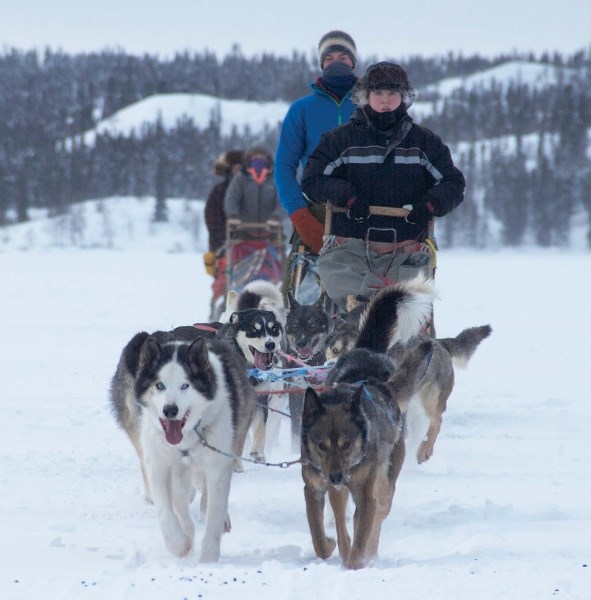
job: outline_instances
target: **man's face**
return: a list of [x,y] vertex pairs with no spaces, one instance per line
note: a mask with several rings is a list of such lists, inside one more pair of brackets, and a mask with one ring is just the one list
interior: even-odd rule
[[351,68],[353,68],[353,62],[348,54],[344,52],[338,51],[334,51],[327,54],[324,59],[322,65],[323,70],[330,64],[336,61],[341,62],[347,65]]

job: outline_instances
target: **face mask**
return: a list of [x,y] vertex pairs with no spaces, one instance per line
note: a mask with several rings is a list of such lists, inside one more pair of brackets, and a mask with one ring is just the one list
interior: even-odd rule
[[256,157],[250,160],[250,167],[260,174],[263,169],[268,169],[270,165],[269,159],[265,157]]
[[270,163],[270,159],[266,157],[253,157],[249,162],[249,167],[247,170],[255,182],[260,186],[265,181],[269,172]]
[[324,70],[320,80],[323,85],[327,90],[342,96],[352,88],[357,79],[352,69],[347,65],[338,61],[336,61],[329,64]]

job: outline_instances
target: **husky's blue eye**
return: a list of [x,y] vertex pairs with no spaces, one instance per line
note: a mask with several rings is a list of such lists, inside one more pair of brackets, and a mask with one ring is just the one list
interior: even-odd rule
[[183,383],[180,387],[181,390],[185,390],[189,388],[189,384],[187,383]]
[[157,389],[161,391],[165,389],[165,385],[161,382],[157,382],[155,386]]

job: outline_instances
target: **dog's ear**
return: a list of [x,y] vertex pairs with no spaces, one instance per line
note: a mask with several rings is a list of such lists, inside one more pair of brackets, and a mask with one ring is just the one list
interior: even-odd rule
[[365,395],[366,398],[369,393],[365,385],[360,385],[349,398],[349,402],[345,403],[344,408],[348,411],[356,414],[360,413],[362,400]]
[[139,332],[128,342],[123,351],[123,359],[125,366],[131,375],[135,378],[139,369],[140,357],[140,352],[143,344],[150,335],[146,332]]
[[203,337],[199,335],[190,345],[188,351],[188,359],[191,372],[197,374],[209,367],[209,354],[207,346]]
[[325,291],[323,290],[318,299],[314,302],[313,306],[320,309],[324,310],[326,305],[329,300],[329,298]]
[[229,321],[230,324],[234,325],[238,324],[240,317],[240,316],[237,312],[233,312],[230,316]]
[[325,412],[321,401],[317,393],[312,387],[308,387],[305,392],[304,405],[302,416],[302,427],[307,428],[313,425],[318,417]]
[[293,295],[288,290],[287,294],[288,304],[288,308],[290,309],[294,309],[300,307],[300,305]]
[[138,368],[137,371],[151,370],[155,369],[158,360],[162,351],[162,347],[156,338],[152,336],[148,336],[145,340],[141,347],[139,358]]
[[236,308],[239,296],[238,292],[234,290],[230,290],[227,294],[226,299],[226,309],[234,311]]

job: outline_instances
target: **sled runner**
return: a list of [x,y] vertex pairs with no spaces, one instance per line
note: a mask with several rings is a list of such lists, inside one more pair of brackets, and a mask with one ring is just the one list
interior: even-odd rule
[[281,283],[283,277],[285,253],[282,227],[280,223],[270,222],[262,223],[228,222],[226,229],[226,241],[223,252],[218,258],[216,270],[216,275],[212,288],[213,293],[211,305],[211,320],[216,321],[223,311],[227,292],[231,290],[239,292],[250,282],[256,280],[263,280],[275,283]]

